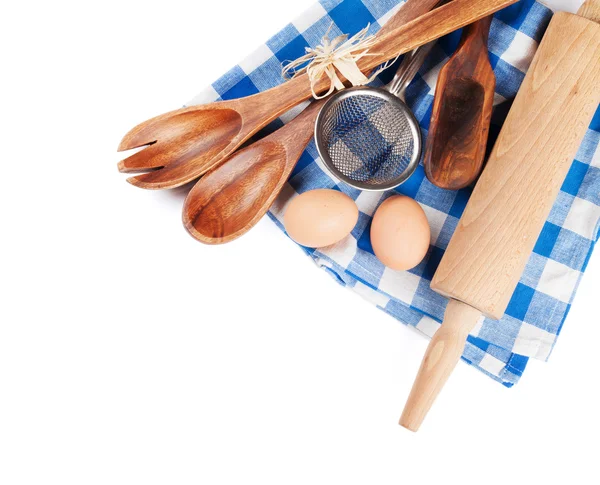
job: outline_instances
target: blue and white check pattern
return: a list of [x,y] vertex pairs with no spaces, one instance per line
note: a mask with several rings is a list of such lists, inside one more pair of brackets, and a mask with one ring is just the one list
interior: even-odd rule
[[[311,142],[269,215],[280,228],[286,206],[294,196],[314,188],[330,188],[342,191],[354,199],[360,210],[359,222],[350,236],[335,246],[321,250],[304,249],[319,266],[331,273],[334,278],[394,317],[430,336],[438,329],[448,301],[430,289],[430,282],[470,196],[470,189],[455,192],[441,190],[429,183],[421,166],[410,180],[394,191],[384,194],[360,192],[331,177],[320,161],[315,146]],[[599,235],[600,203],[600,109],[595,117],[569,173],[504,317],[499,323],[483,318],[469,338],[463,357],[469,363],[510,388],[520,379],[529,358],[548,359],[571,305],[578,285]],[[321,0],[188,104],[195,104],[250,95],[281,83],[281,63],[298,58],[304,54],[305,47],[317,45],[330,25],[334,24],[332,34],[354,34],[370,23],[372,32],[376,32],[403,2],[397,0]],[[533,0],[524,0],[496,14],[491,28],[489,48],[491,61],[497,78],[496,104],[491,131],[493,144],[508,111],[510,102],[516,94],[551,17],[551,11]],[[416,268],[408,272],[397,272],[384,267],[374,256],[370,240],[371,218],[381,202],[395,193],[410,196],[419,202],[427,214],[432,230],[431,247],[426,259]],[[458,45],[460,31],[440,40],[406,93],[407,101],[419,121],[425,137],[429,126],[437,75],[441,67]],[[264,133],[274,130],[298,113],[297,108],[268,127]],[[394,72],[394,67],[380,76],[379,84],[387,83]]]

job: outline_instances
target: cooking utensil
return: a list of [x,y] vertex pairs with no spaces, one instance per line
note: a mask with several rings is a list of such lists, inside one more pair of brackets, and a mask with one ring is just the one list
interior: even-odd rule
[[430,343],[400,422],[402,426],[414,431],[418,429],[435,399],[461,356],[467,336],[483,314],[496,320],[502,317],[516,286],[600,101],[600,0],[588,0],[576,15],[562,12],[555,14],[514,103],[485,169],[475,188],[462,218],[431,283],[432,289],[451,299],[442,325]]
[[496,79],[489,60],[488,49],[488,39],[493,16],[489,16],[465,28],[458,49],[441,70],[437,83],[435,98],[424,158],[424,164],[427,177],[435,185],[443,189],[456,190],[466,187],[473,183],[481,173],[485,156],[492,112]]
[[183,211],[183,222],[189,233],[196,239],[206,244],[223,244],[239,238],[253,227],[266,213],[280,192],[300,157],[313,136],[313,129],[316,117],[323,101],[312,103],[295,119],[272,134],[237,152],[225,163],[217,167],[202,177],[195,185],[186,198]]
[[[222,244],[238,238],[252,228],[266,213],[288,179],[298,160],[314,135],[315,121],[325,102],[321,100],[310,104],[307,109],[289,123],[272,134],[237,152],[228,160],[208,173],[198,181],[187,197],[184,205],[183,218],[184,225],[193,237],[206,244]],[[430,50],[433,42],[405,56],[393,81],[400,88],[409,83]]]
[[401,98],[410,81],[433,46],[432,42],[407,56],[387,90],[370,87],[356,87],[341,91],[330,97],[318,115],[315,128],[316,146],[325,165],[335,176],[349,185],[362,190],[383,191],[399,186],[413,174],[420,160],[422,142],[419,124],[410,109]]
[[[148,147],[119,162],[119,170],[123,172],[149,172],[127,179],[131,183],[142,188],[159,189],[178,187],[197,178],[222,162],[255,133],[279,116],[301,102],[310,98],[312,93],[307,76],[301,75],[281,85],[250,97],[185,108],[161,115],[136,126],[124,138],[119,147],[121,151],[144,146]],[[516,0],[454,0],[393,31],[377,37],[377,42],[371,49],[372,56],[363,56],[359,62],[360,70],[367,72],[386,61],[449,33],[516,2]],[[322,92],[327,89],[329,82],[325,77],[316,84],[316,92]]]

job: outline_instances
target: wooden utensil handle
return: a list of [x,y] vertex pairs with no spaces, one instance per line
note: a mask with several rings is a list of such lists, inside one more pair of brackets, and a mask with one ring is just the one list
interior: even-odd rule
[[419,0],[413,1],[409,0],[401,6],[400,10],[389,19],[377,33],[377,37],[382,37],[387,34],[415,19],[427,13],[436,7],[446,2],[446,0]]
[[[359,60],[358,65],[362,72],[369,72],[376,67],[389,60],[439,38],[496,12],[517,2],[517,0],[453,0],[448,3],[435,9],[400,27],[377,37],[377,41],[369,50],[369,56],[364,56]],[[278,109],[273,112],[273,116],[277,116],[303,101],[310,98],[312,93],[307,75],[303,74],[268,91],[268,97],[275,97],[279,100]],[[327,76],[323,76],[314,86],[315,92],[320,93],[326,92],[330,85],[330,81]],[[254,96],[261,96],[266,93],[261,93]],[[273,110],[270,104],[269,111]]]
[[460,42],[462,43],[468,35],[477,36],[482,40],[483,44],[487,47],[489,39],[489,34],[491,26],[493,19],[493,15],[490,15],[464,28],[463,40]]
[[479,311],[457,300],[451,300],[448,305],[443,324],[433,337],[427,350],[416,379],[400,420],[400,425],[415,432],[419,429],[428,412],[462,355],[468,335],[473,329],[482,315]]
[[578,15],[593,21],[600,23],[600,0],[588,0],[583,3],[578,12]]
[[359,66],[363,72],[373,68],[386,61],[428,43],[467,25],[471,24],[515,3],[516,0],[454,0],[433,10],[408,23],[400,28],[377,37],[377,43],[368,51],[373,56],[365,56],[359,62]]

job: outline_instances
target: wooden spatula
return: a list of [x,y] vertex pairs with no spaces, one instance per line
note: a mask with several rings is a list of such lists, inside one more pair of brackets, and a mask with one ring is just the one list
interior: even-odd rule
[[443,325],[431,341],[400,421],[401,425],[413,431],[418,430],[431,406],[462,354],[467,336],[482,315],[498,320],[502,317],[600,101],[600,0],[588,0],[576,15],[561,12],[554,16],[515,101],[484,171],[476,186],[462,218],[431,283],[432,290],[451,298]]
[[465,28],[458,49],[440,71],[424,157],[425,172],[429,180],[438,187],[451,190],[463,189],[473,183],[481,173],[485,156],[492,112],[496,79],[489,60],[488,47],[488,40],[492,19],[492,15]]
[[[146,148],[119,162],[118,167],[121,172],[148,172],[127,179],[131,184],[148,189],[161,189],[178,187],[199,177],[222,162],[258,131],[272,121],[295,106],[311,97],[312,92],[306,75],[302,75],[272,89],[244,98],[185,108],[161,115],[138,125],[125,135],[119,147],[120,151],[146,146]],[[478,20],[516,2],[518,0],[452,0],[451,2],[428,13],[391,32],[377,37],[377,41],[371,48],[368,56],[363,56],[357,65],[365,73],[387,61]],[[316,85],[316,92],[324,92],[329,84],[326,77]]]

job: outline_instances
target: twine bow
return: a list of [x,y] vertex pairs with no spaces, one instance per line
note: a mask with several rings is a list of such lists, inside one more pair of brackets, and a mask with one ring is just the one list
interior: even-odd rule
[[[316,100],[327,97],[336,90],[341,90],[345,88],[338,74],[339,73],[354,86],[364,85],[372,82],[379,73],[391,65],[393,61],[387,62],[369,77],[365,76],[358,67],[357,62],[363,57],[376,54],[369,54],[369,49],[374,45],[376,40],[374,35],[367,35],[370,24],[355,35],[349,38],[347,34],[341,35],[330,41],[329,34],[333,26],[333,22],[319,45],[315,48],[306,47],[306,54],[282,68],[282,76],[287,79],[293,78],[305,72],[309,79],[313,96]],[[316,85],[325,74],[330,80],[329,90],[323,95],[319,96],[314,89]]]

